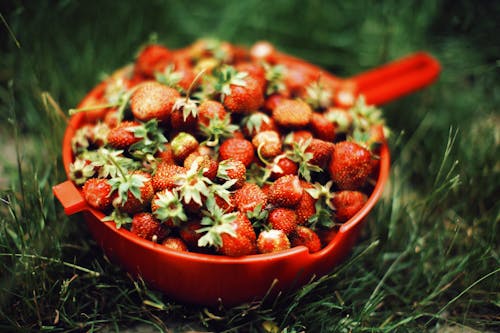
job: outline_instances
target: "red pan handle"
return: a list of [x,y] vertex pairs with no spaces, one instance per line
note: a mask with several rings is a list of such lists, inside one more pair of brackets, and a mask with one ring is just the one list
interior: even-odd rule
[[66,214],[71,215],[82,211],[88,208],[85,200],[79,191],[76,187],[71,181],[68,180],[64,182],[57,185],[53,186],[53,192],[58,199],[61,203],[63,207]]
[[430,84],[436,80],[441,70],[441,66],[437,60],[425,52],[418,52],[413,54],[366,72],[357,75],[343,81],[338,95],[340,104],[350,104],[355,96],[362,95],[365,97],[367,104],[381,105],[418,90]]

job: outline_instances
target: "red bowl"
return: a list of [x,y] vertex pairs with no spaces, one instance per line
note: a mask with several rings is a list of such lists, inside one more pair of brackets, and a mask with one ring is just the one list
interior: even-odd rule
[[[181,302],[204,305],[215,305],[220,302],[229,306],[262,298],[273,285],[272,293],[292,290],[306,283],[314,276],[320,276],[329,272],[349,254],[357,239],[365,219],[380,197],[389,175],[390,165],[390,156],[387,144],[382,144],[380,151],[380,166],[377,181],[364,207],[352,218],[341,226],[332,240],[318,252],[311,254],[305,246],[299,246],[277,253],[245,256],[236,258],[188,252],[178,252],[136,236],[124,228],[116,229],[114,222],[102,222],[104,214],[87,205],[79,189],[69,180],[55,186],[53,190],[68,215],[81,212],[93,237],[110,259],[135,276],[139,276],[151,286],[163,292],[170,297]],[[336,89],[339,104],[349,104],[359,94],[363,94],[368,104],[382,104],[421,88],[433,82],[438,76],[440,68],[436,60],[424,53],[417,53],[410,56],[349,79],[340,79],[322,70],[324,77],[330,81]],[[77,114],[70,118],[63,140],[62,153],[64,166],[69,179],[69,166],[73,159],[71,140],[78,128],[100,117],[99,112]],[[300,66],[316,72],[319,68],[302,60],[280,53],[277,60],[289,66]],[[103,94],[105,83],[100,83],[80,102],[80,107],[88,105]]]

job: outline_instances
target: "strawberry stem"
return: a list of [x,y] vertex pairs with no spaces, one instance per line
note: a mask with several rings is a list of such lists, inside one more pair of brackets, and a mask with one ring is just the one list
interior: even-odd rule
[[185,102],[188,103],[189,99],[189,98],[194,87],[196,82],[204,75],[207,69],[205,68],[203,68],[200,72],[199,71],[190,84],[186,93],[186,97]]

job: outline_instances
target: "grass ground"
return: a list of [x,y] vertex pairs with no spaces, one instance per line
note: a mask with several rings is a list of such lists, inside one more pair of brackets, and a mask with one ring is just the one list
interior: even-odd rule
[[[364,1],[334,2],[322,1],[153,1],[146,5],[130,1],[81,2],[68,0],[34,2],[15,0],[1,4],[0,111],[0,140],[12,157],[2,156],[0,191],[0,332],[57,331],[118,331],[141,324],[158,331],[183,331],[196,328],[213,331],[264,331],[272,325],[286,332],[410,332],[459,330],[500,331],[500,241],[499,236],[500,106],[498,20],[500,9],[498,2],[441,1],[383,2]],[[391,177],[383,197],[370,216],[361,239],[349,259],[330,274],[272,302],[245,304],[237,308],[213,309],[190,307],[173,301],[135,280],[106,260],[79,219],[67,218],[51,194],[51,186],[65,179],[61,163],[60,145],[65,123],[54,107],[58,104],[64,112],[75,105],[102,76],[131,61],[135,51],[153,33],[170,48],[182,47],[207,34],[246,46],[266,38],[281,50],[306,59],[345,78],[417,50],[426,50],[437,56],[444,69],[438,82],[426,90],[384,106],[386,118],[395,135],[391,139],[392,164]]]

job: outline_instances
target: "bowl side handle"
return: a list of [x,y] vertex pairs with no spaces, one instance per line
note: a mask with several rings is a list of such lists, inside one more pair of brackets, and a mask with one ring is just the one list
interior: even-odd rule
[[63,206],[64,210],[67,215],[72,215],[79,212],[83,211],[87,208],[87,204],[79,190],[75,186],[72,181],[68,180],[64,182],[54,186],[52,189],[54,194]]
[[364,72],[345,80],[342,85],[349,93],[355,96],[359,95],[363,95],[368,104],[379,105],[389,102],[423,88],[434,82],[438,77],[441,70],[440,64],[436,59],[426,52],[417,52],[371,70]]

